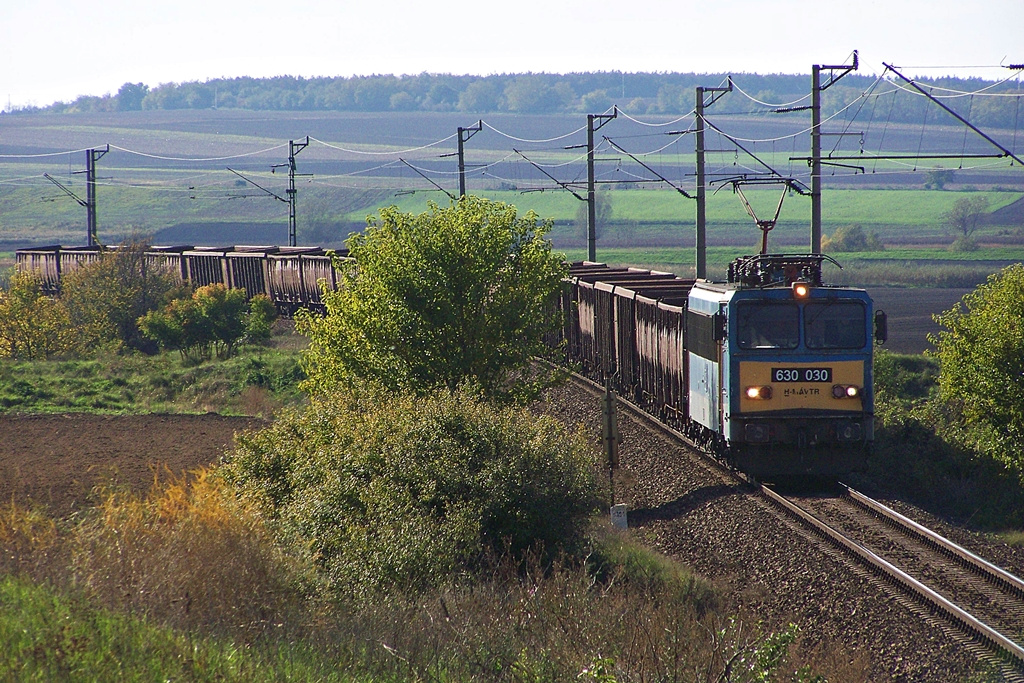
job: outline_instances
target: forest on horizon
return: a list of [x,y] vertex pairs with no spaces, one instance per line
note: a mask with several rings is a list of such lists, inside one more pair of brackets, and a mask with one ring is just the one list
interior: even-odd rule
[[[563,74],[534,73],[479,76],[438,74],[319,77],[225,78],[150,86],[144,83],[124,83],[115,94],[81,96],[73,101],[18,108],[9,114],[44,113],[65,114],[151,110],[226,109],[269,111],[440,112],[538,114],[583,112],[601,113],[616,105],[626,113],[640,115],[672,115],[689,113],[694,108],[696,87],[724,87],[728,74],[595,72]],[[950,97],[948,105],[980,126],[1016,128],[1020,123],[1022,95],[1020,80],[993,81],[944,77],[914,81],[937,96],[980,92],[1001,93],[1006,97]],[[810,74],[733,74],[733,84],[755,101],[782,108],[809,104]],[[822,93],[823,114],[835,113],[865,93],[908,86],[890,74],[885,80],[852,72]],[[893,122],[921,122],[929,103],[924,97],[895,98],[875,117]],[[827,82],[827,72],[822,74],[822,83]]]

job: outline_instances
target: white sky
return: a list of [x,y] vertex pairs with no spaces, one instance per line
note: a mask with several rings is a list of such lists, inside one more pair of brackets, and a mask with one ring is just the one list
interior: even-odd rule
[[1008,76],[1007,69],[972,69],[968,67],[1024,63],[1024,0],[844,0],[647,0],[638,2],[534,0],[455,2],[448,0],[5,0],[0,0],[0,108],[74,100],[77,96],[113,94],[124,82],[142,82],[148,85],[241,76],[335,76],[432,73],[481,74],[524,72],[619,71],[766,73],[809,73],[812,64],[843,64],[854,48],[860,51],[862,74],[881,73],[885,61],[908,75],[974,75],[996,80]]

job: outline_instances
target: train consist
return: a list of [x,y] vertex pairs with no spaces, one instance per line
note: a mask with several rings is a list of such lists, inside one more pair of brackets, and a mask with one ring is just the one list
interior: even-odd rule
[[[571,264],[560,298],[566,361],[681,432],[696,445],[754,476],[835,475],[861,467],[873,438],[872,344],[885,340],[885,314],[872,311],[872,301],[864,290],[822,284],[823,255],[758,255],[741,258],[730,265],[727,282],[680,279],[675,274],[585,262]],[[237,246],[228,248],[190,247],[151,247],[144,256],[147,264],[173,273],[197,287],[217,283],[269,296],[283,315],[290,315],[301,308],[324,312],[320,281],[335,290],[339,279],[330,254],[319,248]],[[39,272],[45,291],[56,293],[62,275],[99,257],[98,248],[65,248],[53,246],[17,251],[18,266]]]
[[864,290],[822,284],[822,255],[758,255],[738,259],[730,265],[727,283],[685,280],[671,274],[585,262],[572,264],[561,296],[567,361],[593,380],[606,384],[633,403],[681,431],[691,442],[743,471],[758,477],[834,475],[862,467],[873,438],[872,354],[874,342],[885,341],[885,313],[873,313],[871,299]]
[[[320,312],[325,310],[319,282],[323,280],[332,291],[338,284],[338,273],[332,265],[332,254],[318,247],[241,246],[224,247],[158,246],[149,248],[145,253],[145,262],[148,266],[165,270],[197,287],[218,283],[245,290],[250,298],[258,293],[269,296],[282,315],[290,316],[301,307]],[[100,247],[70,247],[49,246],[16,251],[17,267],[34,271],[41,276],[43,291],[52,295],[58,291],[61,277],[82,265],[99,259]],[[348,254],[344,249],[334,253],[342,258]]]

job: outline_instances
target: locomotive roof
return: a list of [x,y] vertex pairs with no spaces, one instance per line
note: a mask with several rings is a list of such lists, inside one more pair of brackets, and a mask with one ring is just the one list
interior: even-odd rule
[[[691,297],[724,302],[737,298],[750,299],[785,299],[792,296],[790,286],[781,283],[758,288],[754,288],[734,283],[729,283],[701,280],[696,282],[691,291]],[[860,298],[867,297],[866,289],[841,285],[811,285],[809,299],[820,299],[845,294],[852,298]]]

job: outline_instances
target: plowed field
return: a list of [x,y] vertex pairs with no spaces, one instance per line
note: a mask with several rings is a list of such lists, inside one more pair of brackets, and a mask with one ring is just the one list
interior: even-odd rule
[[90,505],[90,492],[98,485],[113,483],[128,486],[137,491],[145,491],[157,476],[166,477],[168,471],[177,475],[217,461],[232,444],[235,432],[256,427],[264,423],[256,418],[227,417],[214,414],[182,415],[99,416],[87,414],[0,416],[0,502],[14,500],[20,504],[40,504],[56,515],[63,516]]
[[[168,471],[178,474],[216,462],[232,444],[235,432],[263,425],[259,419],[205,415],[100,416],[84,414],[0,416],[0,500],[42,504],[56,515],[65,515],[88,505],[93,487],[110,482],[126,485],[141,491],[151,485],[155,477]],[[928,346],[926,335],[939,329],[930,316],[953,306],[968,290],[870,288],[877,307],[888,312],[890,339],[885,348],[901,353],[920,353]]]

